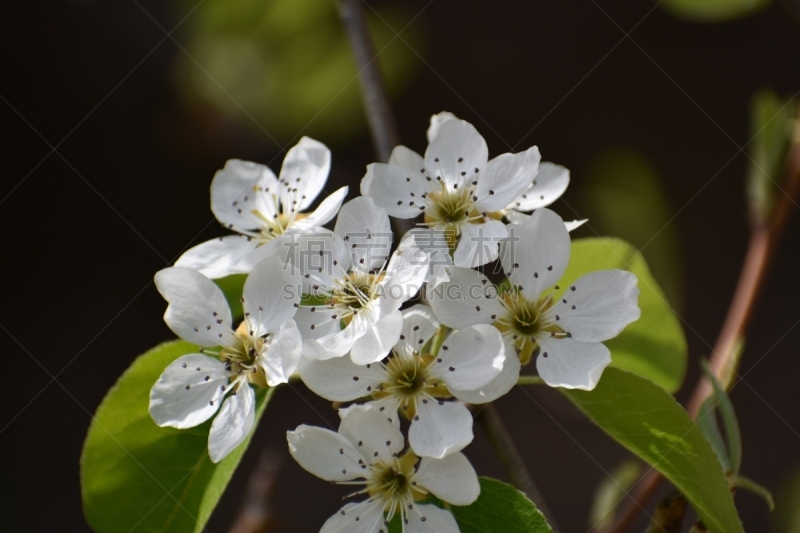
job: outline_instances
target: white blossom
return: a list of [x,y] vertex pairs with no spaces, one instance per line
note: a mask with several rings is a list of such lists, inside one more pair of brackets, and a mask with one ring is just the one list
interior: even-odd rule
[[321,143],[304,136],[286,155],[278,179],[267,166],[239,160],[229,160],[223,169],[216,173],[211,186],[211,208],[218,221],[238,234],[213,239],[189,249],[175,262],[176,266],[194,269],[211,278],[219,278],[235,272],[246,272],[259,261],[247,257],[260,249],[259,259],[269,256],[276,238],[287,233],[302,232],[323,226],[336,215],[348,191],[348,187],[341,188],[329,196],[311,214],[303,212],[317,197],[325,185],[330,167],[330,151]]
[[[602,342],[616,336],[629,324],[639,318],[637,277],[633,274],[619,269],[592,272],[563,287],[554,286],[565,272],[570,257],[570,238],[562,219],[547,208],[540,208],[524,223],[511,226],[510,235],[502,247],[501,263],[511,282],[512,289],[498,295],[484,275],[473,270],[457,269],[449,282],[440,286],[441,291],[429,301],[439,320],[450,327],[462,328],[479,324],[493,324],[504,336],[507,357],[504,372],[481,392],[494,395],[508,391],[514,384],[520,367],[537,354],[536,364],[539,375],[551,386],[590,390],[595,387],[604,369],[611,361],[610,352]],[[475,287],[486,287],[486,290],[469,290]]]
[[[457,331],[445,339],[437,354],[430,354],[431,341],[440,326],[430,309],[423,305],[417,305],[403,312],[403,330],[398,342],[384,361],[363,366],[355,364],[346,358],[315,361],[306,359],[301,363],[300,374],[304,382],[312,391],[329,400],[346,402],[368,397],[373,398],[367,405],[373,405],[391,421],[397,421],[398,413],[410,421],[409,442],[416,455],[439,458],[461,450],[473,440],[472,415],[464,405],[451,399],[473,399],[481,388],[487,385],[503,371],[505,352],[500,332],[488,325],[477,325]],[[495,399],[487,396],[475,403],[483,403]]]
[[361,184],[361,194],[370,197],[391,216],[409,219],[424,213],[423,226],[431,228],[447,237],[446,248],[453,249],[453,262],[456,266],[476,267],[497,259],[499,241],[507,235],[506,226],[492,215],[508,206],[529,186],[537,174],[540,158],[538,149],[534,147],[517,154],[506,153],[489,161],[487,144],[472,125],[449,114],[440,114],[432,118],[428,146],[424,158],[402,145],[395,148],[388,164],[370,164]]
[[287,433],[290,453],[305,470],[332,483],[365,487],[349,496],[365,495],[367,500],[346,504],[322,526],[321,533],[388,533],[388,524],[394,516],[400,514],[405,533],[459,533],[459,528],[451,513],[434,505],[417,503],[430,494],[451,505],[461,506],[473,503],[481,492],[476,472],[462,453],[454,453],[442,459],[420,458],[410,451],[402,453],[406,443],[397,425],[389,422],[376,409],[365,406],[355,406],[341,412],[342,418],[338,433],[322,428],[305,425]]
[[427,269],[427,257],[412,246],[413,241],[406,241],[390,256],[392,236],[388,215],[368,198],[358,197],[342,207],[333,233],[320,233],[286,237],[283,243],[287,249],[281,252],[286,261],[296,265],[303,281],[303,292],[313,297],[313,303],[303,302],[295,318],[304,340],[304,355],[314,359],[326,359],[343,356],[349,352],[352,361],[360,365],[380,361],[397,341],[402,325],[401,305],[417,293],[423,282]]
[[209,456],[214,463],[220,461],[245,439],[253,427],[255,414],[255,393],[250,385],[273,386],[287,382],[299,365],[302,349],[302,339],[293,319],[298,299],[286,296],[284,289],[292,284],[292,277],[283,270],[280,259],[275,257],[266,260],[253,269],[245,282],[242,301],[245,314],[243,322],[233,331],[231,312],[222,292],[212,281],[194,270],[178,267],[167,268],[157,273],[155,279],[156,287],[169,303],[164,317],[168,326],[182,339],[206,348],[221,347],[214,350],[201,349],[201,353],[182,356],[167,367],[151,390],[149,411],[157,425],[185,429],[201,424],[219,411],[211,427],[209,435]]

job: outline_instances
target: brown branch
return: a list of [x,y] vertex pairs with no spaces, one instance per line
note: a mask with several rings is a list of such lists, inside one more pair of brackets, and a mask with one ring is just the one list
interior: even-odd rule
[[523,460],[513,440],[494,405],[490,403],[483,406],[475,407],[479,409],[476,419],[482,427],[495,454],[498,458],[503,468],[508,474],[510,483],[525,494],[536,506],[547,519],[552,530],[557,533],[557,528],[550,512]]
[[359,74],[365,108],[375,149],[381,162],[388,162],[392,149],[400,143],[396,123],[387,94],[383,77],[380,71],[375,48],[370,35],[362,0],[341,0],[341,18],[351,43]]
[[[797,207],[797,201],[800,196],[800,139],[794,139],[786,160],[785,168],[787,173],[783,188],[778,194],[778,200],[767,222],[761,217],[751,217],[751,237],[731,305],[714,347],[709,366],[714,375],[718,377],[732,368],[736,343],[744,338],[766,278],[787,224]],[[633,497],[634,501],[622,514],[617,522],[607,533],[622,533],[632,526],[639,513],[655,493],[662,479],[659,472],[651,470],[639,481],[637,490]],[[687,410],[694,419],[697,415],[700,407],[713,390],[706,376],[701,376],[687,406]]]
[[240,513],[228,533],[271,533],[277,531],[280,525],[275,503],[276,489],[276,478],[281,463],[280,458],[274,451],[266,450],[261,455],[258,463],[249,480],[245,492],[244,501]]

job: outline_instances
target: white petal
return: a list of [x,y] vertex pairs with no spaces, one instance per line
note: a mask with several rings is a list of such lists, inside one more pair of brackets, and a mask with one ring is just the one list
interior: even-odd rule
[[524,152],[513,154],[507,153],[489,161],[484,171],[480,173],[474,194],[480,199],[475,203],[479,210],[491,212],[503,209],[520,196],[537,176],[541,158],[538,148],[534,146]]
[[[329,326],[333,332],[317,338],[304,337],[304,355],[313,359],[327,359],[342,356],[349,352],[357,340],[367,333],[372,326],[379,319],[375,310],[376,305],[368,305],[360,310],[345,328],[341,329],[337,326]],[[301,329],[301,334],[305,334],[308,330]]]
[[428,273],[428,255],[422,252],[413,244],[413,240],[408,239],[401,242],[397,249],[392,255],[385,272],[385,276],[376,288],[380,297],[381,314],[385,315],[399,309],[403,303],[416,295],[423,283]]
[[209,455],[212,462],[216,463],[220,461],[241,444],[251,432],[255,419],[255,394],[253,389],[245,382],[235,393],[231,393],[224,401],[218,414],[213,421],[209,434]]
[[505,213],[506,218],[510,224],[522,224],[528,221],[530,215],[511,209],[507,209]]
[[286,263],[292,264],[297,270],[297,275],[301,276],[303,293],[318,295],[323,292],[330,290],[334,285],[336,279],[344,276],[349,268],[350,262],[350,253],[343,239],[334,233],[324,229],[319,229],[315,231],[310,230],[299,234],[295,233],[283,236],[274,240],[274,253]]
[[514,202],[509,205],[510,208],[521,211],[529,211],[550,205],[562,195],[566,190],[569,184],[570,179],[569,170],[562,166],[547,162],[539,163],[539,171],[535,179],[525,191],[516,198]]
[[224,277],[232,273],[232,267],[249,253],[256,249],[257,241],[241,235],[230,235],[209,240],[193,247],[182,254],[173,266],[195,270],[208,277],[214,279]]
[[391,463],[395,454],[399,454],[405,446],[405,440],[399,428],[393,423],[387,420],[385,414],[374,408],[369,404],[346,410],[339,427],[339,434],[346,438],[369,464],[377,462]]
[[281,324],[280,329],[272,334],[271,343],[268,349],[259,355],[258,362],[265,372],[269,386],[275,386],[282,383],[287,383],[292,374],[297,370],[302,356],[303,343],[300,333],[294,321],[290,320]]
[[305,470],[327,481],[347,481],[363,477],[363,470],[358,462],[362,458],[360,453],[353,447],[349,440],[335,432],[325,429],[303,424],[293,431],[287,431],[287,437],[290,454]]
[[424,175],[424,160],[422,156],[406,147],[402,145],[397,145],[392,152],[388,164],[398,166],[411,173],[415,173]]
[[279,177],[280,183],[280,199],[284,212],[299,212],[305,210],[316,198],[326,183],[331,163],[331,153],[324,144],[304,136],[298,143],[288,151],[284,160]]
[[454,393],[461,390],[473,391],[487,385],[502,372],[506,356],[501,333],[494,327],[483,323],[454,332],[444,342],[441,349],[431,367],[431,375],[440,377],[447,385],[449,390]]
[[481,404],[490,402],[495,400],[509,392],[516,384],[519,378],[521,366],[519,359],[514,348],[513,342],[509,341],[506,345],[506,357],[502,371],[491,382],[477,390],[455,390],[451,391],[458,400],[473,404]]
[[467,268],[475,268],[491,262],[498,258],[498,244],[509,235],[505,224],[497,220],[489,220],[481,224],[466,223],[461,226],[461,235],[452,260],[456,266]]
[[[287,235],[264,242],[257,243],[255,247],[245,254],[236,262],[231,264],[229,268],[229,273],[241,273],[246,274],[250,273],[255,266],[262,261],[270,257],[277,256],[283,257],[279,252],[286,247],[283,242],[290,237]],[[300,230],[295,230],[291,233],[298,233]]]
[[461,453],[454,453],[442,459],[423,458],[414,479],[418,485],[426,489],[440,499],[448,503],[461,506],[468,505],[476,501],[480,493],[480,485],[475,471],[467,458]]
[[295,314],[300,301],[299,286],[299,278],[290,274],[290,266],[285,264],[281,258],[274,256],[264,260],[255,266],[245,282],[243,289],[243,306],[248,325],[255,330],[254,336],[260,336],[277,331],[284,322],[291,319]]
[[405,219],[414,218],[420,215],[425,205],[424,193],[435,190],[435,185],[433,181],[428,182],[427,175],[421,174],[419,170],[413,171],[391,164],[374,163],[367,166],[367,171],[361,182],[361,194],[372,199],[380,207],[384,209],[391,216]]
[[588,273],[577,280],[566,289],[557,305],[547,311],[547,319],[571,334],[574,339],[584,342],[601,342],[615,337],[629,324],[637,320],[641,314],[638,304],[639,289],[637,285],[638,279],[633,273],[616,269]]
[[[436,136],[430,143],[425,154],[425,165],[426,173],[435,181],[441,178],[450,191],[456,183],[463,185],[480,177],[480,172],[485,168],[488,158],[488,148],[485,141],[471,124],[462,120],[455,119],[445,121],[440,125]],[[467,173],[463,177],[462,172]]]
[[184,340],[206,347],[228,344],[233,338],[230,309],[222,291],[216,284],[198,272],[187,268],[171,267],[159,271],[155,276],[155,284],[158,290],[169,303],[163,318],[171,330]]
[[317,209],[304,218],[294,221],[291,225],[291,227],[303,230],[309,228],[322,226],[334,218],[339,211],[344,200],[350,189],[346,186],[339,189],[327,197],[317,208]]
[[541,295],[542,291],[551,287],[560,279],[569,261],[570,251],[570,238],[562,219],[546,207],[536,210],[528,221],[523,224],[509,225],[509,237],[501,246],[501,260],[504,270],[508,273],[513,284],[523,287],[525,297],[534,301]]
[[439,325],[431,309],[422,304],[418,304],[408,309],[404,310],[402,314],[403,318],[402,331],[398,348],[403,353],[410,356],[415,352],[419,352],[436,333],[439,327]]
[[440,458],[452,453],[459,451],[468,445],[473,439],[472,425],[473,421],[472,415],[464,405],[453,401],[439,401],[431,399],[422,401],[417,403],[417,414],[411,424],[409,431],[409,442],[413,450],[418,456]]
[[496,287],[482,273],[469,269],[454,267],[451,271],[450,281],[441,284],[434,289],[428,291],[428,301],[439,320],[450,328],[459,329],[478,324],[491,324],[499,317],[504,316],[505,310],[500,301]]
[[276,206],[272,195],[278,193],[278,186],[276,178],[270,169],[263,165],[234,159],[227,161],[225,167],[216,173],[211,185],[211,208],[217,220],[230,229],[239,230],[250,230],[261,227],[264,223],[252,213],[258,210],[264,217],[272,217],[276,212]]
[[345,402],[368,396],[383,382],[389,377],[380,364],[368,365],[357,365],[352,362],[349,357],[336,357],[326,360],[314,360],[304,357],[300,365],[300,376],[307,387],[319,396],[331,401]]
[[610,352],[606,346],[600,343],[586,343],[570,338],[552,338],[547,335],[538,340],[540,347],[540,352],[536,362],[537,370],[540,376],[549,386],[590,390],[595,387],[601,376],[603,371],[611,362]]
[[364,335],[356,341],[351,350],[350,357],[355,364],[364,365],[377,362],[385,358],[390,352],[393,346],[397,343],[403,327],[403,313],[396,311],[384,317],[370,327]]
[[565,225],[568,231],[570,232],[576,229],[581,226],[587,222],[588,222],[588,219],[580,219],[582,220],[566,221],[565,220]]
[[408,523],[405,527],[405,533],[460,533],[457,523],[450,511],[443,509],[431,504],[425,504],[421,505],[415,505],[416,510],[407,511]]
[[362,196],[348,202],[343,206],[338,216],[334,231],[338,235],[343,238],[351,254],[351,268],[366,272],[381,268],[385,263],[390,254],[393,238],[390,222],[386,210],[378,207],[370,198]]
[[428,262],[428,268],[425,281],[430,289],[450,279],[450,272],[453,266],[449,245],[444,234],[435,228],[415,228],[408,231],[401,242],[401,246],[407,242],[412,254]]
[[339,511],[328,519],[322,527],[319,533],[379,533],[384,522],[384,514],[383,510],[385,503],[380,499],[376,499],[355,503],[348,503]]
[[330,335],[341,330],[341,320],[338,314],[340,311],[327,305],[321,305],[317,306],[302,306],[298,309],[294,319],[296,323],[304,342],[304,354],[307,354],[313,345],[311,341]]
[[182,356],[168,365],[152,388],[150,394],[149,412],[156,424],[162,427],[168,426],[183,429],[196,426],[210,418],[219,408],[220,400],[228,381],[225,365],[221,361],[199,354]]
[[427,137],[429,144],[438,135],[439,129],[443,123],[457,118],[454,114],[450,112],[444,111],[432,116],[430,120],[430,124],[427,133]]

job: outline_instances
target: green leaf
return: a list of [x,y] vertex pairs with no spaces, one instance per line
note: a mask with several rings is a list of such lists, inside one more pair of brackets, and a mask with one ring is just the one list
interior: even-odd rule
[[678,17],[698,22],[720,22],[735,19],[753,14],[771,5],[771,0],[663,0],[660,6]]
[[[194,532],[202,531],[249,443],[249,438],[220,463],[214,465],[207,456],[207,443],[210,421],[198,427],[184,430],[157,427],[148,413],[150,389],[167,365],[182,355],[197,352],[197,347],[181,340],[161,344],[137,358],[107,395],[96,412],[85,442],[81,459],[81,479],[84,513],[91,527],[98,533],[128,533],[134,529],[139,533]],[[261,417],[274,389],[270,388],[257,394],[257,421]]]
[[589,525],[591,530],[603,531],[610,528],[613,524],[617,508],[626,498],[627,493],[638,480],[642,470],[642,463],[635,459],[628,459],[616,467],[598,486],[595,493],[589,516]]
[[676,210],[669,202],[670,197],[654,164],[643,154],[631,148],[618,147],[605,150],[591,160],[586,172],[587,183],[582,188],[580,198],[592,229],[602,235],[610,235],[624,240],[641,250],[656,280],[673,306],[680,309],[684,298],[684,277],[682,252],[677,225],[670,222]]
[[630,373],[612,367],[606,369],[598,385],[593,391],[560,390],[587,416],[614,439],[668,478],[688,500],[709,530],[718,533],[743,533],[727,480],[712,448],[699,428],[675,399],[662,389],[647,380]]
[[451,510],[458,523],[461,533],[553,533],[544,516],[524,494],[510,485],[491,478],[480,477],[481,493],[477,501],[470,505],[462,507],[452,506]]
[[751,101],[750,120],[751,135],[754,137],[749,149],[751,157],[747,185],[748,202],[752,215],[763,220],[768,219],[778,190],[778,186],[783,180],[785,159],[790,146],[794,128],[796,113],[796,104],[792,101],[783,100],[775,93],[768,89],[762,89],[754,95]]
[[[553,533],[544,516],[524,494],[510,485],[488,477],[479,477],[481,492],[477,501],[468,506],[450,506],[432,496],[419,503],[431,504],[448,509],[456,519],[461,533]],[[395,515],[389,526],[389,533],[401,533],[402,529],[399,515]]]
[[687,366],[687,348],[685,336],[677,317],[669,305],[666,298],[651,274],[644,259],[633,246],[619,239],[607,238],[574,239],[569,266],[558,285],[564,289],[581,276],[592,271],[619,268],[628,270],[637,275],[640,292],[639,303],[641,318],[628,326],[619,336],[604,343],[612,351],[612,366],[632,372],[648,379],[670,392],[676,391],[682,383]]
[[701,364],[704,373],[711,382],[713,389],[714,407],[720,413],[724,428],[727,447],[727,453],[730,463],[729,468],[734,474],[738,474],[740,470],[742,458],[742,446],[740,430],[735,412],[731,400],[718,380],[710,370],[707,363],[704,359]]
[[236,321],[243,319],[243,308],[241,299],[243,292],[243,288],[247,275],[245,274],[235,274],[213,280],[220,288],[223,292],[231,310],[233,320]]
[[714,405],[716,400],[713,394],[702,403],[699,411],[697,423],[701,430],[709,441],[719,460],[725,472],[732,472],[732,468],[731,461],[726,444],[720,431]]

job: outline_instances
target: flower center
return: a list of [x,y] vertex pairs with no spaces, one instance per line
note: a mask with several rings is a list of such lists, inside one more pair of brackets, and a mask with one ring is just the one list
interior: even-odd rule
[[522,365],[528,364],[539,348],[536,340],[536,336],[549,333],[556,335],[562,334],[560,328],[553,324],[548,324],[544,319],[544,312],[553,305],[553,299],[550,295],[540,298],[538,302],[529,300],[516,291],[508,291],[503,294],[501,301],[506,311],[505,315],[495,321],[494,326],[506,337],[511,336]]
[[373,497],[379,497],[384,501],[388,521],[396,513],[403,515],[408,505],[425,498],[427,492],[417,487],[413,480],[419,463],[419,458],[409,450],[401,457],[395,460],[390,464],[381,463],[373,466],[373,472],[367,483],[367,492]]
[[249,382],[266,387],[266,377],[262,368],[257,363],[258,356],[269,347],[270,340],[265,337],[254,337],[245,319],[235,331],[233,344],[225,347],[218,354],[221,360],[226,363],[232,378],[246,373]]
[[[252,214],[262,221],[263,225],[258,231],[255,237],[260,246],[271,240],[284,234],[289,227],[296,221],[305,218],[308,214],[296,213],[282,213],[278,214],[277,212],[270,216],[264,214],[257,210],[253,210]],[[278,200],[273,195],[273,201],[275,202],[277,211]]]
[[388,380],[380,385],[373,394],[374,399],[393,397],[400,401],[400,412],[409,420],[413,419],[416,415],[418,401],[437,401],[433,398],[448,398],[452,396],[447,388],[446,384],[439,379],[430,376],[430,367],[436,357],[430,354],[409,356],[395,353],[388,361],[385,366],[388,376]]
[[344,311],[339,315],[345,328],[352,319],[352,317],[365,307],[374,299],[377,285],[383,277],[383,274],[366,274],[362,272],[354,271],[342,278],[338,280],[330,296],[329,304],[338,307]]

